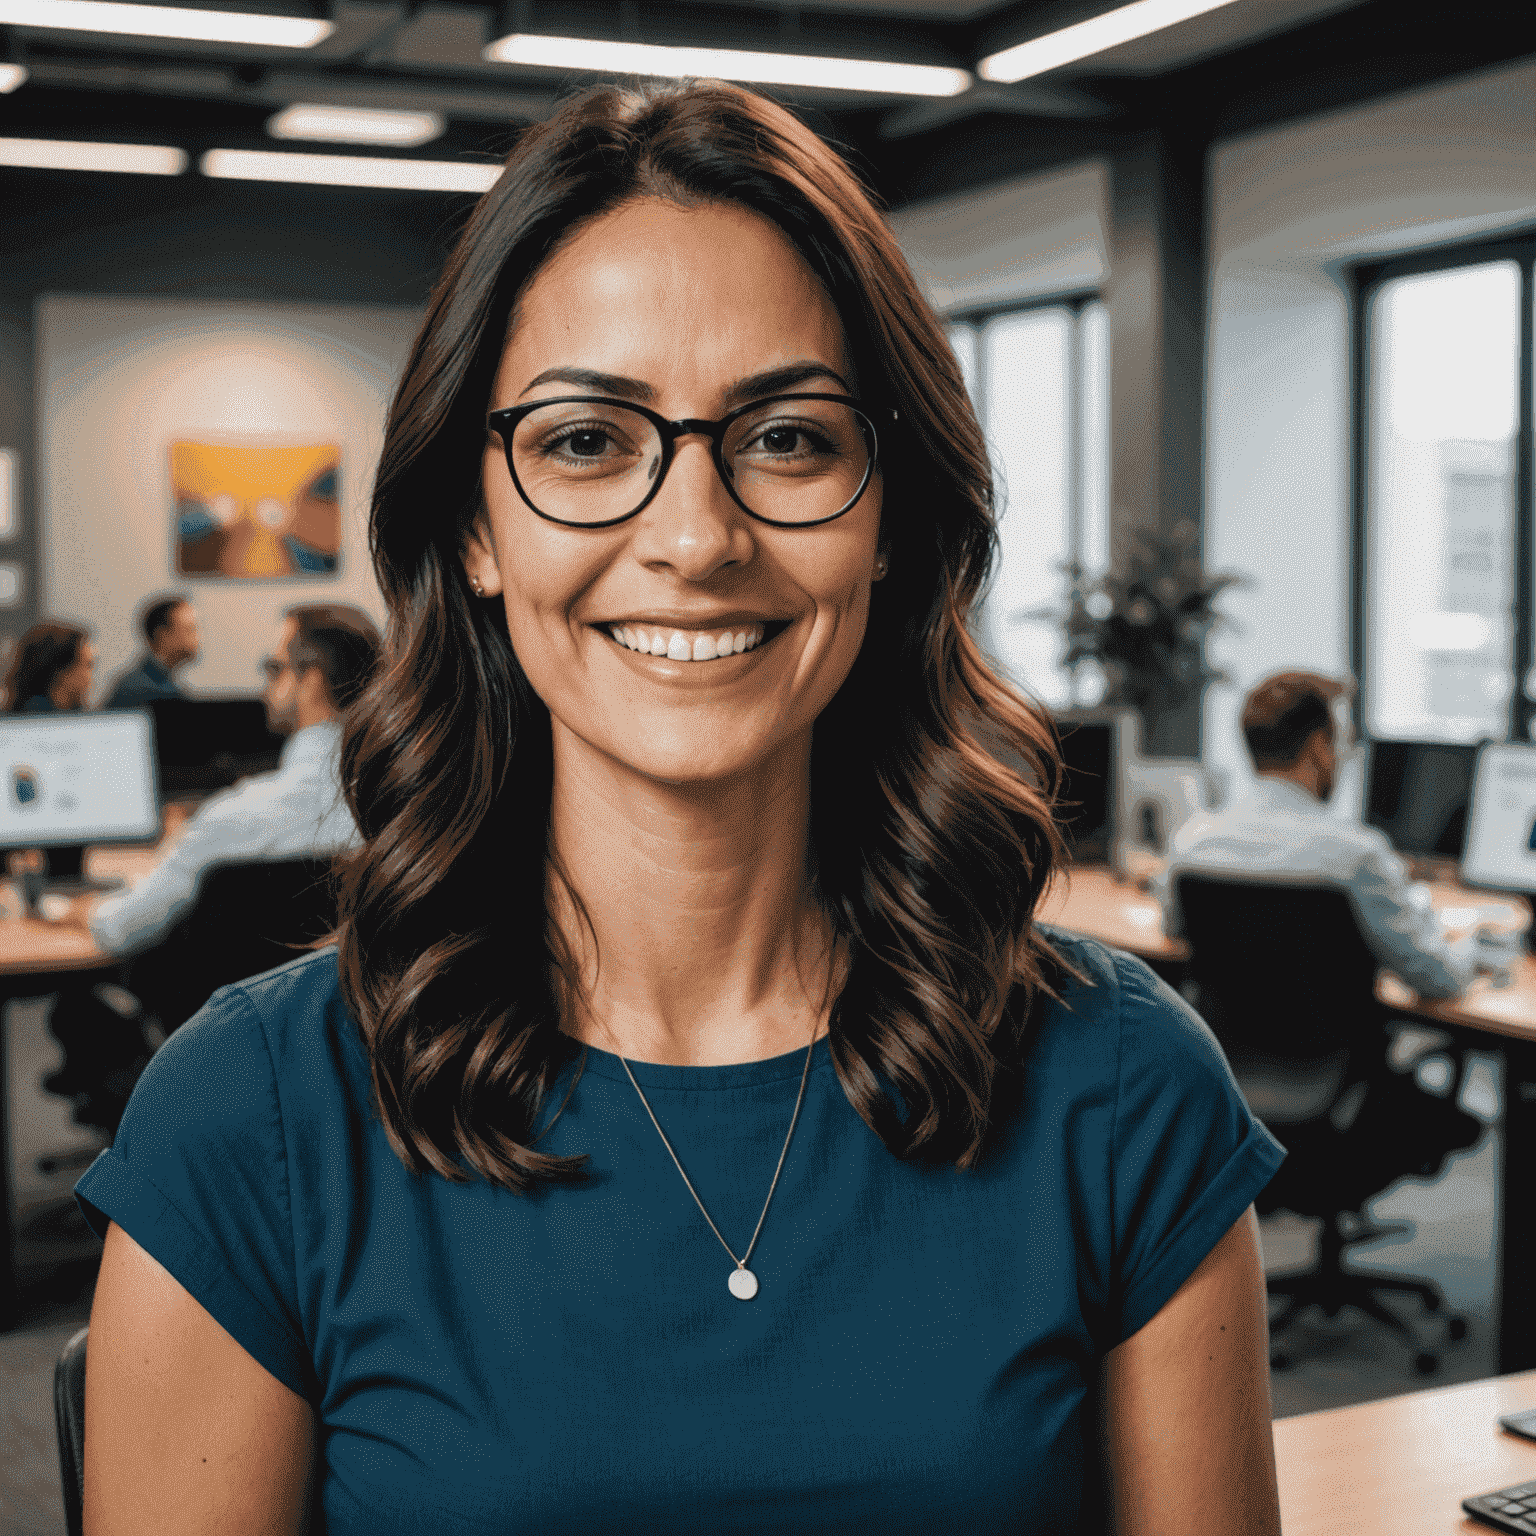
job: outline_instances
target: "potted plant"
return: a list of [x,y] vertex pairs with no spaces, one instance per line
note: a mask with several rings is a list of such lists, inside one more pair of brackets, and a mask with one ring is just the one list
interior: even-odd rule
[[1168,755],[1166,727],[1174,715],[1200,699],[1209,683],[1229,680],[1225,673],[1208,665],[1205,644],[1208,633],[1230,620],[1216,610],[1215,601],[1227,588],[1247,583],[1243,575],[1206,572],[1199,558],[1195,525],[1185,521],[1168,536],[1138,528],[1125,573],[1110,573],[1092,580],[1076,560],[1062,565],[1068,580],[1068,607],[1031,610],[1010,615],[1015,621],[1052,619],[1059,623],[1067,644],[1062,660],[1076,681],[1083,670],[1094,665],[1102,672],[1105,691],[1101,703],[1134,707],[1142,717],[1145,749],[1149,756]]

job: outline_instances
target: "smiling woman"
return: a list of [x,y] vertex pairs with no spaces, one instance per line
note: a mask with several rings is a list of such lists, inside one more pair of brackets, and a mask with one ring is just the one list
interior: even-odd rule
[[86,1524],[115,1531],[552,1532],[1278,1531],[1268,1422],[1263,1288],[1250,1206],[1281,1154],[1248,1113],[1205,1027],[1134,960],[1036,927],[1033,913],[1062,852],[1051,806],[1060,769],[1045,718],[993,672],[969,629],[995,543],[988,458],[952,354],[877,211],[843,162],[784,110],[735,86],[592,91],[525,136],[458,243],[398,389],[374,496],[373,558],[391,613],[389,661],[349,713],[343,778],[364,842],[345,870],[338,946],[220,994],[149,1065],[114,1146],[80,1184],[107,1244],[92,1322],[86,1443]]

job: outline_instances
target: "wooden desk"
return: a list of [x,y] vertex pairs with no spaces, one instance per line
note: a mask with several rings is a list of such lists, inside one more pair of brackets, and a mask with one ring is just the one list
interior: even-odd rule
[[1499,1414],[1536,1406],[1536,1371],[1524,1374],[1416,1393],[1373,1403],[1285,1418],[1274,1425],[1274,1438],[1284,1536],[1434,1536],[1454,1532],[1488,1536],[1494,1529],[1462,1513],[1460,1500],[1536,1478],[1536,1444],[1505,1432],[1495,1422]]
[[[0,880],[0,1047],[0,1332],[13,1326],[18,1306],[13,1261],[14,1223],[5,1020],[6,1006],[13,999],[51,993],[71,978],[109,972],[121,963],[120,958],[101,951],[84,929],[51,924],[25,915],[19,892],[10,880]],[[165,844],[155,847],[105,847],[88,851],[85,872],[99,877],[116,876],[133,885],[153,867]],[[168,824],[168,839],[175,830]]]
[[[1469,1047],[1499,1054],[1503,1062],[1504,1110],[1502,1121],[1498,1256],[1500,1284],[1498,1357],[1501,1374],[1536,1367],[1536,1221],[1536,958],[1526,954],[1514,965],[1512,985],[1498,989],[1482,978],[1458,998],[1441,1001],[1420,1000],[1397,978],[1383,974],[1377,994],[1395,1010],[1450,1031]],[[1188,945],[1164,935],[1159,907],[1154,899],[1100,867],[1081,867],[1051,888],[1040,910],[1042,920],[1129,951],[1166,973],[1188,959]],[[1430,885],[1431,899],[1440,910],[1497,899],[1469,892],[1447,881]],[[1522,927],[1526,914],[1510,903],[1511,923]]]

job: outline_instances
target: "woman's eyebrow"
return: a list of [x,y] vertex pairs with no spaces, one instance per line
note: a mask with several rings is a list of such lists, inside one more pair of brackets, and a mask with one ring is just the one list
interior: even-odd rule
[[578,367],[555,367],[542,372],[527,385],[522,395],[542,385],[550,383],[564,383],[603,394],[638,400],[649,401],[655,398],[655,390],[645,382],[631,378]]
[[725,397],[728,407],[750,400],[787,392],[815,379],[827,379],[838,385],[844,393],[851,394],[851,388],[844,379],[827,364],[812,360],[804,360],[760,372],[730,386]]
[[[734,383],[724,394],[728,408],[751,400],[786,392],[812,380],[825,379],[835,383],[845,393],[851,393],[850,385],[834,370],[820,361],[804,360],[765,370]],[[641,401],[650,401],[656,398],[655,388],[641,380],[579,367],[556,367],[543,371],[527,385],[519,398],[545,384],[560,383],[603,394]]]

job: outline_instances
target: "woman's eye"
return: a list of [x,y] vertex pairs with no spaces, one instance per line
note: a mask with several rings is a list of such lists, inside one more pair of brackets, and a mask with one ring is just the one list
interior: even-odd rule
[[577,458],[600,458],[613,443],[608,433],[593,429],[584,429],[569,433],[550,446],[570,457]]
[[832,446],[823,436],[800,424],[776,424],[759,429],[745,446],[750,451],[784,457],[800,457],[828,452]]

